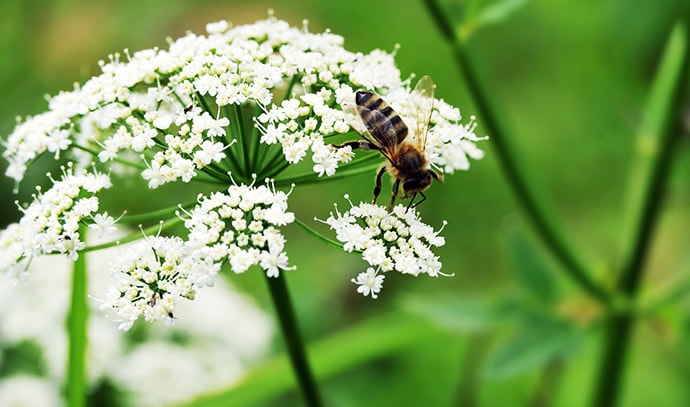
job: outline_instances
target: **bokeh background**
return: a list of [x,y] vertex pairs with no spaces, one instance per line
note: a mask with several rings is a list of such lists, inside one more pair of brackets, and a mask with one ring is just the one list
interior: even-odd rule
[[[358,296],[349,280],[366,267],[360,258],[339,253],[309,237],[296,227],[286,228],[290,261],[299,268],[287,276],[303,334],[311,344],[367,321],[382,319],[381,340],[396,343],[387,329],[413,320],[432,321],[399,331],[410,338],[347,369],[341,369],[319,380],[329,406],[417,405],[510,406],[536,405],[587,406],[602,358],[596,307],[570,283],[531,230],[502,174],[489,140],[480,144],[487,156],[465,172],[454,173],[428,191],[429,199],[419,208],[426,223],[437,226],[447,219],[446,245],[438,250],[450,279],[388,277],[379,300]],[[635,135],[650,85],[680,1],[566,1],[522,1],[510,17],[478,31],[471,49],[500,109],[500,118],[510,130],[520,164],[572,243],[600,281],[614,281],[620,259],[621,224]],[[394,50],[402,75],[430,75],[438,85],[436,95],[459,107],[465,118],[477,113],[450,50],[421,1],[239,1],[126,0],[104,2],[31,0],[3,0],[0,5],[0,136],[10,134],[16,118],[46,110],[45,94],[54,94],[99,73],[97,61],[121,50],[166,47],[165,37],[177,38],[189,31],[203,34],[206,23],[223,19],[239,25],[266,18],[269,7],[277,17],[300,27],[307,19],[310,32],[332,31],[345,37],[345,47],[351,51]],[[680,296],[638,323],[625,374],[623,406],[690,406],[690,310],[688,296]],[[646,273],[642,298],[662,296],[671,285],[686,284],[690,270],[690,249],[687,232],[690,225],[690,158],[686,136],[675,150],[675,161]],[[298,187],[289,200],[297,217],[317,227],[312,217],[326,218],[336,202],[347,208],[343,193],[366,201],[373,185],[373,173],[321,185]],[[558,343],[557,352],[540,352],[540,326],[546,315],[564,317],[579,333]],[[271,317],[274,311],[259,272],[232,277],[233,283]],[[14,196],[10,179],[0,181],[0,221],[3,225],[18,219],[14,200],[29,201],[32,190],[25,186]],[[299,396],[290,391],[257,398],[255,405],[299,405]],[[552,299],[544,303],[524,279],[535,269]],[[376,325],[369,328],[372,343],[341,357],[357,359],[377,345]],[[467,4],[450,0],[441,4],[459,21]],[[267,358],[282,352],[282,340],[277,333]],[[0,359],[0,381],[7,372],[7,355]],[[529,336],[532,331],[528,346],[510,345]],[[487,134],[479,115],[477,134]]]

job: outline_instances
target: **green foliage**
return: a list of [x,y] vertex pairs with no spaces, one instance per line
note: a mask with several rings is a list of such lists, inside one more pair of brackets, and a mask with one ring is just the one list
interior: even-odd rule
[[9,346],[5,346],[0,353],[0,378],[22,373],[36,375],[40,376],[46,373],[45,361],[40,347],[33,342],[23,341]]
[[[508,129],[509,153],[530,185],[527,192],[536,196],[560,239],[543,239],[539,231],[505,229],[506,219],[514,219],[521,205],[509,189],[511,173],[501,173],[501,159],[494,149],[497,138],[453,61],[453,55],[419,2],[400,2],[395,5],[363,1],[314,3],[296,0],[279,4],[205,1],[190,3],[172,0],[162,10],[158,2],[115,2],[87,7],[83,2],[42,3],[42,15],[18,0],[0,4],[0,58],[0,83],[4,92],[0,107],[0,132],[4,135],[14,126],[14,117],[44,110],[42,95],[70,87],[73,81],[97,72],[96,59],[125,47],[136,50],[183,34],[186,30],[201,31],[205,22],[225,18],[238,24],[263,18],[268,7],[296,25],[305,17],[315,29],[329,27],[356,50],[391,49],[397,42],[401,72],[431,75],[438,84],[437,95],[462,107],[463,116],[477,115],[480,133],[489,135],[487,157],[467,173],[455,173],[429,191],[429,199],[419,208],[430,221],[448,219],[443,260],[457,276],[424,281],[391,280],[386,295],[375,301],[348,298],[349,282],[337,283],[334,274],[360,265],[330,254],[315,243],[300,248],[304,232],[295,226],[287,239],[292,259],[304,266],[289,276],[300,326],[307,332],[308,356],[329,406],[356,406],[375,399],[377,405],[399,405],[441,387],[438,403],[485,406],[498,399],[506,405],[523,405],[541,390],[533,378],[559,364],[565,373],[561,382],[552,384],[559,393],[551,405],[569,406],[597,383],[625,394],[618,405],[642,406],[651,400],[660,405],[685,406],[690,396],[685,382],[690,371],[690,327],[687,284],[689,257],[685,246],[689,211],[687,128],[677,122],[681,91],[687,93],[687,29],[674,28],[668,48],[663,45],[678,11],[675,0],[634,6],[622,0],[600,4],[512,0],[442,4],[453,18],[450,33],[473,41],[467,45],[500,120],[499,129]],[[609,321],[606,307],[579,303],[585,291],[558,254],[553,253],[553,244],[565,243],[576,256],[576,264],[604,295],[617,295],[632,255],[643,254],[636,282],[642,288],[629,301],[638,330],[626,334],[630,364],[614,367],[623,385],[596,376],[609,353],[582,349],[587,341],[601,343],[603,328]],[[187,404],[191,406],[238,405],[261,406],[297,400],[295,378],[280,348],[276,354],[258,365],[237,385]],[[3,348],[1,377],[18,372],[46,373],[44,363],[29,343]],[[317,209],[324,219],[341,194],[336,189],[320,192],[307,188],[295,190],[290,204],[298,215]],[[675,139],[673,158],[678,166],[667,169],[676,182],[658,190],[649,188],[664,133]],[[335,182],[362,196],[371,192],[374,162],[370,172],[353,173]],[[643,232],[651,240],[641,246],[635,244],[649,195],[668,198],[653,208],[656,227]],[[262,282],[246,277],[237,282],[249,295],[266,300]],[[562,306],[572,304],[585,316],[581,324],[560,314]],[[1,202],[4,223],[17,219],[12,197]],[[94,406],[116,393],[106,385],[91,396]],[[146,196],[119,196],[112,199],[138,200],[143,213],[153,207]],[[15,186],[2,180],[3,197]],[[31,198],[24,184],[22,202]]]
[[548,266],[541,253],[521,234],[509,232],[506,236],[508,253],[511,267],[510,268],[516,275],[518,283],[526,290],[529,295],[546,304],[552,304],[558,299],[558,292],[554,278],[555,271]]
[[520,328],[497,348],[492,356],[488,359],[485,374],[488,379],[501,379],[512,376],[516,376],[544,368],[550,363],[570,357],[576,353],[584,337],[584,333],[569,322],[544,315],[535,314],[525,319]]

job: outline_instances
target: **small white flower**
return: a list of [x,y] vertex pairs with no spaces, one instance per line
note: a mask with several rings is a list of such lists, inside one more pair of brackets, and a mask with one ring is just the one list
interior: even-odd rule
[[365,296],[370,295],[373,299],[377,299],[377,294],[381,291],[383,283],[385,276],[382,274],[377,274],[377,271],[370,267],[366,269],[366,272],[359,273],[356,279],[351,279],[352,282],[358,285],[357,292]]
[[111,234],[117,230],[117,228],[115,225],[116,221],[113,217],[109,216],[107,212],[106,212],[92,216],[93,223],[89,225],[89,229],[95,231],[98,237],[101,238],[106,235]]
[[142,177],[146,180],[148,180],[148,188],[154,189],[161,185],[165,184],[165,178],[164,174],[169,170],[169,167],[163,166],[157,161],[152,161],[149,165],[147,169],[142,172]]
[[207,24],[206,27],[206,31],[210,34],[221,34],[226,31],[227,31],[230,26],[228,22],[224,20],[223,20],[216,22]]

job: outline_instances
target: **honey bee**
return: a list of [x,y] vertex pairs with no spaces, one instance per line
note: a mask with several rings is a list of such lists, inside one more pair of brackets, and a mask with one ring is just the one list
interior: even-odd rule
[[[414,135],[410,135],[409,129],[402,119],[382,98],[371,92],[362,90],[357,91],[355,95],[356,106],[343,106],[353,128],[361,135],[364,140],[350,141],[333,147],[338,148],[349,146],[353,149],[374,150],[379,151],[388,161],[378,170],[375,183],[373,203],[375,204],[381,191],[383,174],[387,172],[393,177],[392,194],[388,210],[393,208],[396,198],[404,199],[411,198],[407,208],[419,206],[427,197],[423,192],[431,185],[432,179],[443,181],[442,175],[431,168],[425,153],[427,134],[434,101],[435,84],[430,77],[424,76],[419,80],[412,93],[413,101],[416,105],[416,126]],[[421,195],[421,200],[412,205],[417,195]]]

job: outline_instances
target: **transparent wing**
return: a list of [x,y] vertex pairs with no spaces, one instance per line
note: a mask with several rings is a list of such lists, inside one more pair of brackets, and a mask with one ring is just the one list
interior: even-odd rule
[[357,110],[355,103],[354,102],[346,102],[342,104],[342,110],[349,125],[358,133],[368,141],[373,142],[368,135],[368,131]]
[[[346,102],[342,104],[343,112],[348,123],[364,140],[375,146],[382,154],[386,158],[391,162],[394,158],[394,152],[390,147],[389,143],[383,143],[382,140],[395,139],[396,134],[391,124],[380,112]],[[364,122],[363,115],[369,117],[372,122],[368,124]]]
[[435,92],[436,85],[429,76],[423,76],[418,82],[412,92],[413,101],[416,107],[416,127],[415,140],[417,147],[424,151],[426,147],[427,134],[434,104]]

